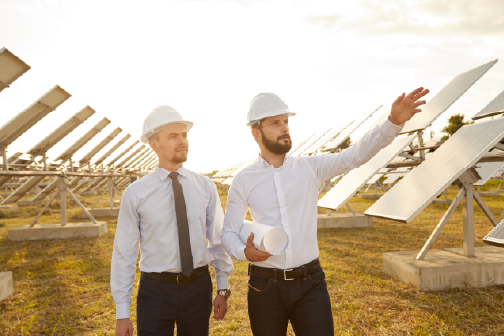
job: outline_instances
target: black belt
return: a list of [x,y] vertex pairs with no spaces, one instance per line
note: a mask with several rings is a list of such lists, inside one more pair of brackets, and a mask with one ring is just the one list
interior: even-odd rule
[[318,258],[311,262],[296,268],[290,269],[282,269],[266,268],[257,266],[250,264],[248,270],[248,275],[253,274],[269,277],[275,280],[293,280],[301,277],[306,278],[306,275],[314,273],[321,267],[320,263]]
[[206,266],[199,267],[193,270],[193,272],[189,278],[181,273],[177,273],[165,272],[160,273],[150,272],[151,273],[145,272],[141,272],[141,275],[146,277],[150,279],[167,282],[173,283],[182,284],[188,283],[200,278],[210,272],[207,264]]

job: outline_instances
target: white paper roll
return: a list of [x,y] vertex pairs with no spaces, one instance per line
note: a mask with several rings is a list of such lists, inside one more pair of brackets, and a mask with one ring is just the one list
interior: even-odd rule
[[245,221],[240,232],[240,237],[245,244],[251,233],[254,233],[253,243],[256,248],[261,251],[270,253],[272,255],[279,255],[283,253],[287,246],[288,242],[288,236],[282,229],[263,224],[247,221]]

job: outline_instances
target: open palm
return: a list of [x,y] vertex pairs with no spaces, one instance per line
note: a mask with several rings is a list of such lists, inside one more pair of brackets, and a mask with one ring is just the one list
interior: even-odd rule
[[407,95],[404,93],[397,98],[392,105],[390,116],[390,121],[398,125],[402,124],[411,119],[416,113],[421,112],[420,106],[426,104],[426,100],[418,100],[427,94],[430,90],[420,87],[411,92]]

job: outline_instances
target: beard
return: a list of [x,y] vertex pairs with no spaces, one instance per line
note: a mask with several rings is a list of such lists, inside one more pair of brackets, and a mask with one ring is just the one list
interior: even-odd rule
[[[278,155],[282,155],[285,154],[289,152],[292,146],[292,142],[289,134],[284,134],[280,136],[275,140],[271,140],[266,137],[261,128],[260,130],[262,137],[263,144],[267,150],[268,150],[274,154]],[[287,135],[288,139],[287,143],[280,143],[280,138],[285,137]]]
[[[170,158],[168,155],[165,155],[165,157],[168,161],[172,161],[172,162],[177,164],[179,163],[183,163],[187,161],[188,149],[187,147],[178,147],[180,148],[176,148],[174,153],[173,153]],[[175,151],[182,148],[186,148],[186,152],[184,153],[179,153]]]

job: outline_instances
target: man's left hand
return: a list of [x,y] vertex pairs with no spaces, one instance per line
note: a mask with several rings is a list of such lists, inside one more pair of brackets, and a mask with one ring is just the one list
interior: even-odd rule
[[427,94],[430,91],[421,87],[406,95],[404,93],[396,99],[392,105],[389,120],[396,125],[400,125],[411,119],[416,113],[421,112],[420,106],[426,104],[426,100],[418,100]]
[[214,319],[219,320],[223,320],[227,312],[227,298],[221,295],[216,295],[214,302]]

